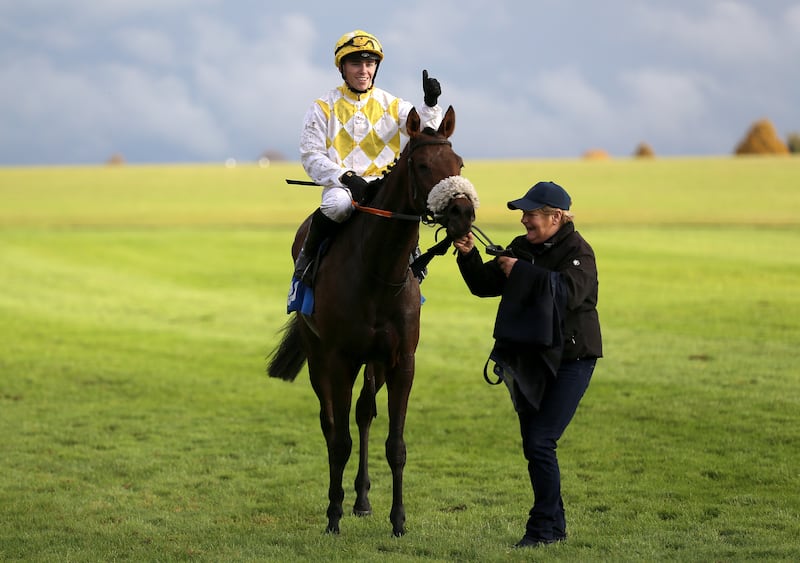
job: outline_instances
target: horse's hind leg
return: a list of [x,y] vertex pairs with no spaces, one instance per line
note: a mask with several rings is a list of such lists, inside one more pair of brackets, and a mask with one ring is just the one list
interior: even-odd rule
[[368,516],[373,512],[368,498],[370,486],[370,481],[368,468],[369,434],[372,421],[377,415],[375,397],[377,392],[384,383],[382,371],[375,369],[375,364],[367,364],[364,373],[364,384],[356,405],[356,419],[359,430],[359,464],[355,482],[356,499],[353,510],[354,514],[358,516]]

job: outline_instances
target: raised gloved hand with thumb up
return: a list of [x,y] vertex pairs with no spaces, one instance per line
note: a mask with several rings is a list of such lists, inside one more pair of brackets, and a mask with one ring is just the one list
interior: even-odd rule
[[432,107],[436,105],[441,94],[441,87],[439,82],[437,79],[429,77],[427,70],[423,70],[423,82],[424,102],[427,106]]

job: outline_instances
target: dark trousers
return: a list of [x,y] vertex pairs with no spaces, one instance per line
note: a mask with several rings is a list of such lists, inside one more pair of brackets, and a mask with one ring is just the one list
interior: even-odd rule
[[524,454],[528,462],[528,469],[534,495],[534,502],[526,528],[526,536],[537,540],[554,541],[566,538],[566,524],[561,491],[560,471],[556,454],[557,443],[571,420],[588,386],[597,360],[592,358],[562,363],[555,379],[548,382],[539,410],[523,409],[518,413]]

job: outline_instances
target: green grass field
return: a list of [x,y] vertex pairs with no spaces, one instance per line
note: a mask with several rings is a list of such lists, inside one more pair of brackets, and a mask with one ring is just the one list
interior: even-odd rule
[[[522,534],[531,498],[515,417],[506,391],[482,381],[497,301],[477,299],[468,294],[450,255],[435,259],[423,287],[422,333],[407,425],[406,507],[408,535],[393,539],[390,526],[391,479],[383,454],[386,419],[382,392],[371,445],[373,517],[344,516],[341,536],[324,535],[328,466],[315,398],[304,373],[292,384],[265,377],[264,364],[283,324],[291,263],[288,250],[297,224],[318,204],[319,189],[286,186],[284,178],[304,178],[299,164],[276,164],[269,168],[206,166],[0,168],[0,561],[524,561],[800,561],[800,351],[800,161],[796,158],[702,158],[651,160],[468,162],[464,171],[479,191],[478,225],[501,245],[520,232],[517,214],[504,206],[538,180],[556,180],[572,193],[578,228],[595,247],[600,273],[600,309],[606,355],[559,449],[570,540],[532,553],[509,548]],[[354,456],[346,473],[346,509],[353,503]],[[423,227],[421,247],[432,245],[435,232]]]

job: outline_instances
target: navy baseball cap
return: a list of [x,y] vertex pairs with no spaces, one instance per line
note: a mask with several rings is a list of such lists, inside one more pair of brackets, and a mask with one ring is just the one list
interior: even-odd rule
[[549,181],[539,182],[529,189],[527,193],[521,198],[508,202],[508,208],[513,210],[518,209],[524,211],[532,211],[547,206],[564,210],[569,210],[571,203],[571,198],[564,188],[553,182]]

